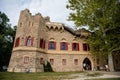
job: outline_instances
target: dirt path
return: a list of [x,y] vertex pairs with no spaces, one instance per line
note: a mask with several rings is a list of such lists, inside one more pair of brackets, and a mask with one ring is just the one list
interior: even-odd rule
[[[70,75],[70,78],[68,79],[63,79],[66,80],[80,80],[91,79],[104,78],[116,78],[120,77],[120,72],[91,72],[93,71],[90,72],[82,73]],[[96,73],[101,73],[99,75],[93,76],[88,76],[88,74],[95,74]]]

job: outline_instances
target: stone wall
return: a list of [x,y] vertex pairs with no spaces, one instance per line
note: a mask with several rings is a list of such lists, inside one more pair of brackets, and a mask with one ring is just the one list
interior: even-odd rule
[[[91,55],[84,55],[80,54],[82,55],[76,54],[48,54],[47,57],[48,55],[48,60],[50,63],[50,59],[54,59],[54,61],[53,65],[51,65],[53,69],[53,71],[57,72],[61,72],[74,71],[82,71],[83,69],[83,60],[86,58],[90,59],[92,67],[93,67],[94,64],[92,59]],[[62,60],[65,59],[66,59],[66,64],[64,64],[66,65],[62,64]],[[78,59],[78,63],[77,66],[74,62],[75,59]]]

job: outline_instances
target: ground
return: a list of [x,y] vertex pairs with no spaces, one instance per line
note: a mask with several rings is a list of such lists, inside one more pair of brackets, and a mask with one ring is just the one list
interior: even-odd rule
[[[83,71],[85,72],[81,71],[83,72],[48,72],[34,73],[30,73],[32,72],[28,73],[24,72],[23,74],[23,72],[21,73],[7,72],[0,72],[0,80],[120,80],[120,72],[107,72],[103,71],[105,72],[101,71]],[[111,79],[106,79],[109,78]]]
[[74,74],[70,75],[73,76],[73,79],[63,79],[66,80],[86,80],[91,79],[89,80],[97,79],[102,80],[100,79],[109,78],[119,78],[119,79],[117,79],[115,80],[120,80],[120,75],[120,72],[110,72],[96,71],[89,71],[87,72],[83,74],[84,73]]

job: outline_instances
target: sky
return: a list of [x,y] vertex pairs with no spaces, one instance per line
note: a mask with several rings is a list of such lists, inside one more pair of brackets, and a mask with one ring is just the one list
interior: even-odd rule
[[10,20],[10,24],[11,22],[12,26],[14,26],[18,24],[19,14],[20,16],[20,11],[25,9],[29,9],[33,16],[34,15],[38,13],[41,13],[43,17],[50,16],[51,23],[52,22],[58,22],[63,23],[71,27],[75,26],[73,25],[75,24],[71,21],[67,21],[70,11],[71,10],[66,9],[66,5],[68,2],[68,0],[0,0],[0,11],[5,13],[8,17]]

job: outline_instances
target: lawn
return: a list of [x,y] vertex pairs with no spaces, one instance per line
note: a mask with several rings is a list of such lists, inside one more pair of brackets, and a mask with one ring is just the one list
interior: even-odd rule
[[82,73],[80,72],[64,72],[66,73],[62,72],[56,72],[58,73],[54,72],[48,72],[34,73],[20,73],[6,72],[0,72],[0,80],[56,80],[67,79],[71,79],[74,77],[67,76],[71,74]]
[[[100,76],[102,74],[98,73],[90,74],[86,72],[46,72],[32,73],[21,73],[7,72],[0,72],[0,80],[56,80],[69,79],[67,80],[71,79],[75,80],[73,79],[80,77],[75,75],[73,76],[70,75],[75,74],[79,74],[77,75],[82,74],[83,74],[87,77],[93,76],[92,77]],[[107,78],[105,79],[85,79],[88,80],[120,80],[120,78]]]

